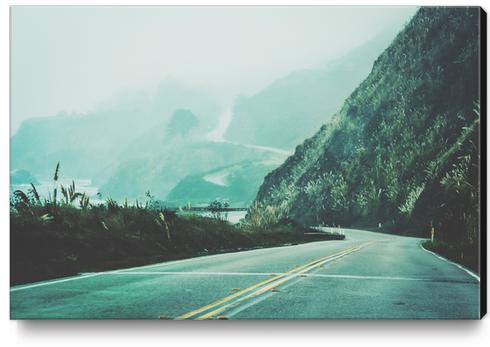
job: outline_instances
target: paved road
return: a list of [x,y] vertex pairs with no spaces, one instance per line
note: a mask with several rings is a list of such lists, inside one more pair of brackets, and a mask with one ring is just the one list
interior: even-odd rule
[[343,241],[329,241],[209,256],[102,273],[86,274],[80,276],[19,286],[11,288],[11,317],[15,319],[46,318],[96,319],[111,318],[146,319],[166,318],[171,319],[431,319],[456,319],[479,318],[479,279],[470,273],[420,248],[421,239],[380,234],[357,230],[344,230],[347,238]]

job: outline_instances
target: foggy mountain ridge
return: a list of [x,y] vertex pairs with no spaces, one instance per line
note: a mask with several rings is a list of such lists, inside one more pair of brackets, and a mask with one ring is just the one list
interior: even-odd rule
[[62,163],[64,175],[70,177],[92,178],[99,181],[105,180],[110,173],[107,169],[122,159],[121,154],[135,149],[132,143],[149,134],[160,139],[165,137],[165,127],[173,112],[181,108],[191,109],[201,122],[198,131],[206,132],[215,126],[220,109],[216,103],[200,91],[188,88],[171,81],[162,83],[153,98],[132,98],[128,97],[113,105],[105,106],[86,115],[60,115],[51,117],[35,118],[23,122],[19,130],[11,139],[11,169],[25,169],[41,179],[50,177],[58,161]]
[[[236,172],[229,171],[234,183],[241,182],[249,188],[238,197],[236,187],[232,187],[235,201],[250,203],[265,174],[280,165],[287,156],[292,154],[291,148],[328,118],[329,113],[366,73],[378,52],[385,48],[396,32],[392,30],[386,30],[370,41],[354,49],[343,58],[327,63],[324,68],[294,71],[266,87],[251,98],[238,97],[232,107],[222,108],[204,92],[183,86],[172,80],[164,81],[152,98],[145,94],[129,93],[118,103],[109,103],[90,114],[79,116],[64,115],[34,119],[24,122],[12,139],[12,168],[24,169],[39,177],[48,178],[57,162],[61,162],[64,177],[91,178],[104,196],[117,199],[142,197],[148,189],[160,199],[165,199],[169,192],[177,202],[187,199],[171,190],[178,186],[177,192],[192,192],[188,184],[205,184],[210,195],[210,199],[223,194],[223,187],[205,180],[194,180],[187,177],[202,177],[217,167],[235,167]],[[187,110],[197,118],[197,124],[187,133],[175,137],[169,134],[167,128],[173,114],[179,110]],[[238,111],[251,100],[262,100],[271,112],[249,114],[246,125],[242,123],[244,115]],[[263,144],[245,135],[251,132],[260,137],[266,131],[276,131],[279,125],[282,129]],[[342,88],[332,83],[336,79],[342,81]],[[196,197],[191,194],[186,198],[191,201]],[[258,165],[250,166],[249,161],[256,161]],[[246,177],[247,168],[251,170],[250,177]],[[291,108],[291,103],[298,104]]]
[[[344,101],[355,88],[369,73],[375,60],[383,50],[387,48],[399,30],[399,26],[387,28],[373,38],[361,45],[353,49],[341,57],[326,63],[323,67],[297,70],[273,82],[255,94],[249,97],[243,96],[239,97],[234,105],[232,119],[225,136],[231,140],[242,143],[274,147],[282,149],[291,150],[299,143],[311,135],[339,109]],[[277,126],[281,127],[280,137],[276,134]]]

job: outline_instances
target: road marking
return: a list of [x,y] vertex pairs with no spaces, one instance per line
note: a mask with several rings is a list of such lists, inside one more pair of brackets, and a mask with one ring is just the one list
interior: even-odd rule
[[67,278],[62,278],[44,282],[38,282],[33,284],[27,285],[21,285],[10,288],[10,292],[14,292],[22,290],[35,288],[45,286],[61,283],[78,280],[89,278],[101,275],[110,275],[120,273],[131,270],[152,268],[155,267],[166,267],[166,266],[179,264],[197,260],[200,258],[206,257],[208,259],[229,254],[230,253],[221,253],[223,254],[218,254],[185,259],[158,263],[135,267],[116,270],[112,270],[99,272],[87,273],[83,273],[80,275]]
[[480,282],[480,277],[476,274],[470,270],[461,265],[447,259],[437,254],[436,253],[424,248],[421,243],[420,245],[419,243],[420,248],[425,251],[444,261],[453,265],[464,271],[474,278],[479,282]]
[[252,252],[255,251],[268,251],[287,247],[289,246],[277,246],[275,247],[261,248],[246,250],[235,252],[223,253],[210,255],[206,255],[184,259],[167,261],[151,264],[127,268],[98,272],[84,273],[67,278],[62,278],[24,285],[18,285],[9,289],[10,292],[14,292],[29,289],[45,286],[61,283],[72,281],[85,279],[101,275],[109,275],[123,273],[127,271],[142,269],[147,269],[157,267],[166,267],[174,265],[178,265],[184,263],[198,261],[205,259],[214,259],[212,258],[227,256],[231,254]]
[[107,275],[169,275],[192,276],[260,276],[269,277],[274,276],[283,275],[286,273],[271,273],[249,272],[203,272],[199,271],[183,272],[161,271],[142,271],[122,272],[116,271],[118,272],[107,273]]
[[14,292],[22,290],[34,288],[44,286],[60,283],[72,281],[88,278],[98,276],[104,274],[103,272],[98,272],[100,273],[95,273],[79,276],[67,278],[45,282],[38,283],[30,285],[16,287],[10,288],[10,292]]
[[342,275],[320,274],[308,274],[308,277],[323,278],[329,278],[350,279],[373,280],[403,281],[419,281],[432,282],[469,283],[477,284],[478,282],[467,280],[449,279],[451,278],[443,279],[445,278],[436,279],[438,278],[420,277],[421,278],[413,277],[386,276],[374,276],[352,275]]
[[[123,272],[115,271],[117,272],[104,273],[104,275],[128,276],[139,276],[137,275],[146,276],[150,275],[177,276],[194,276],[198,277],[207,276],[215,276],[219,277],[228,276],[232,276],[236,277],[242,276],[265,277],[287,275],[289,273],[271,273],[249,272],[202,272],[198,271],[186,272],[158,271],[126,272]],[[474,283],[469,281],[454,280],[449,278],[448,279],[426,278],[391,276],[372,276],[366,275],[318,274],[311,273],[306,274],[302,273],[296,273],[288,275],[292,277],[299,277],[303,278],[307,277],[322,278],[356,279],[367,280],[378,280],[401,281],[419,281],[442,282],[467,283]],[[242,290],[239,288],[231,288],[230,291],[237,291]],[[323,265],[318,267],[323,268]]]
[[251,286],[231,295],[218,300],[195,310],[191,311],[176,318],[176,320],[182,320],[187,319],[195,315],[217,306],[218,305],[226,302],[232,299],[250,291],[261,286],[274,281],[291,273],[305,267],[310,264],[305,265],[296,267],[286,273],[275,276],[269,279]]
[[[287,276],[263,287],[259,288],[246,296],[238,299],[221,307],[196,318],[196,320],[204,320],[209,319],[231,308],[236,306],[241,303],[265,293],[271,291],[272,293],[275,288],[289,281],[298,276]],[[321,265],[339,258],[359,250],[368,244],[373,242],[369,242],[362,245],[348,249],[332,255],[320,259],[312,262],[306,265],[306,268],[304,267],[295,273],[296,275],[302,273],[307,272]]]
[[[176,320],[181,320],[188,319],[211,309],[215,309],[212,311],[196,318],[197,320],[207,319],[222,312],[231,306],[244,300],[263,293],[274,288],[291,279],[296,277],[295,274],[299,274],[308,271],[325,263],[341,257],[358,250],[370,243],[367,243],[352,247],[334,254],[310,262],[306,264],[295,267],[289,271],[253,285],[240,291],[213,302],[209,304],[189,312],[177,317]],[[253,292],[243,298],[238,297],[250,292]],[[226,304],[216,310],[215,308],[222,304]],[[234,299],[238,299],[232,302],[227,303]]]

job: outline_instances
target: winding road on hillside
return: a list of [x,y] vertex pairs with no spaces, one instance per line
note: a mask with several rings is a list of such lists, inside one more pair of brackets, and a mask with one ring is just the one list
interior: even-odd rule
[[368,319],[462,319],[479,317],[479,277],[421,248],[421,239],[382,234],[358,230],[344,229],[346,240],[320,242],[207,256],[128,269],[98,273],[83,274],[79,276],[12,287],[10,291],[11,299],[11,315],[13,319],[83,318],[102,319],[120,318],[135,319]]

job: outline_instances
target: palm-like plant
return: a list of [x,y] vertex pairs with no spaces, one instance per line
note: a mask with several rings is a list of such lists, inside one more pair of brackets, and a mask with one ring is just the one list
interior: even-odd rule
[[87,196],[84,192],[80,197],[79,204],[81,209],[87,209],[90,205],[90,200],[89,196]]
[[77,192],[76,191],[75,183],[72,179],[72,183],[67,187],[63,187],[65,186],[61,185],[61,191],[64,198],[64,203],[68,205],[68,204],[72,204],[76,199],[81,197],[82,195],[81,193]]

